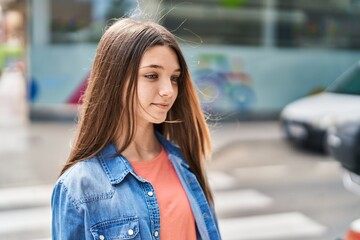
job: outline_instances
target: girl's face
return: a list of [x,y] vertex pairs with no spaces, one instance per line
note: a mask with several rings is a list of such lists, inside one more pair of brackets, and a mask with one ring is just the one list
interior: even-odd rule
[[149,123],[161,123],[165,121],[168,112],[172,106],[178,94],[178,81],[180,78],[181,71],[176,53],[169,46],[153,46],[145,52],[141,60],[139,68],[137,88],[138,100],[136,112],[136,115],[138,123],[142,122]]

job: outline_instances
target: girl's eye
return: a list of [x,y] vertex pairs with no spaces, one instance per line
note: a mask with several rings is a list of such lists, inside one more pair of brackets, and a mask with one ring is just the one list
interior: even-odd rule
[[179,76],[172,76],[171,79],[172,82],[177,83],[178,83],[178,82],[180,78]]
[[156,74],[149,74],[144,76],[147,78],[150,79],[157,79],[158,77],[158,75]]

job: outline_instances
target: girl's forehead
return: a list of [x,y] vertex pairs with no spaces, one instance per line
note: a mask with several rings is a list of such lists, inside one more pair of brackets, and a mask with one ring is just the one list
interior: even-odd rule
[[158,46],[154,46],[149,48],[143,55],[140,64],[140,68],[159,66],[165,68],[163,67],[168,67],[176,69],[180,68],[178,58],[176,53],[173,49],[168,46],[164,45],[160,45]]

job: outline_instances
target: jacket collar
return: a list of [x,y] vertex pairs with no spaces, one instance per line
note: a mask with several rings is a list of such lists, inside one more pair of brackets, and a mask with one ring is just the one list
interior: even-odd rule
[[[117,184],[121,182],[129,173],[133,174],[137,179],[141,181],[146,181],[135,174],[133,168],[129,162],[124,156],[120,155],[116,155],[117,149],[113,143],[109,143],[108,145],[97,154],[99,161],[111,184]],[[180,165],[188,169],[189,169],[189,165],[182,159],[184,159],[178,147],[167,140],[159,133],[155,132],[157,137],[159,141],[162,145],[167,153],[170,160],[175,165]]]
[[111,183],[112,184],[117,184],[121,182],[126,176],[129,172],[133,172],[133,168],[132,167],[126,158],[121,155],[116,155],[117,151],[118,151],[114,144],[110,142],[105,148],[101,150],[98,154],[99,161],[103,169]]
[[184,160],[184,158],[178,146],[172,143],[166,139],[158,132],[155,132],[157,137],[157,138],[164,148],[168,154],[169,159],[174,163],[175,162],[179,164],[180,164],[186,168],[189,168],[189,166]]

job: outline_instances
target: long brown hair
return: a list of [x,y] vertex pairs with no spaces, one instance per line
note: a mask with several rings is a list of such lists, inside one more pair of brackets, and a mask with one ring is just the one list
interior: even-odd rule
[[[179,146],[192,171],[196,176],[208,200],[213,203],[212,194],[205,175],[204,162],[211,150],[210,136],[208,128],[199,103],[195,88],[191,79],[187,65],[179,46],[173,34],[158,24],[150,22],[128,19],[119,19],[107,29],[99,42],[92,68],[87,89],[83,97],[83,103],[78,124],[77,132],[73,147],[67,162],[63,168],[61,174],[76,163],[94,156],[115,138],[119,131],[124,140],[119,150],[119,154],[128,147],[134,137],[136,129],[134,108],[137,95],[137,81],[140,62],[143,55],[151,46],[162,45],[169,46],[177,55],[181,71],[180,80],[178,84],[179,94],[168,114],[167,121],[156,126],[162,135]],[[173,124],[171,120],[180,120]]]

